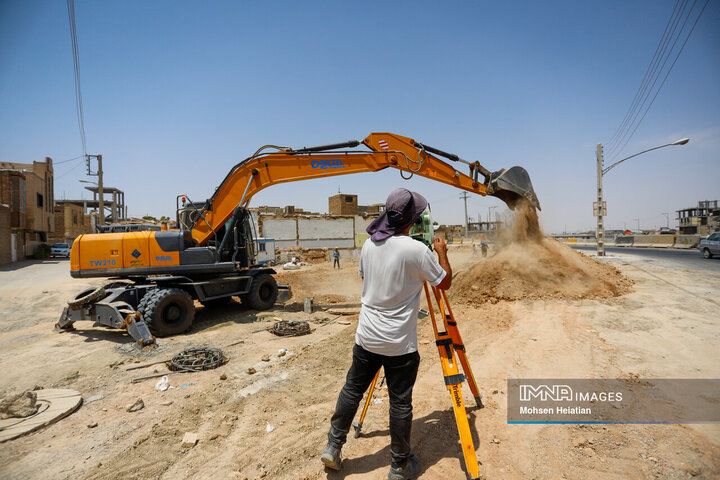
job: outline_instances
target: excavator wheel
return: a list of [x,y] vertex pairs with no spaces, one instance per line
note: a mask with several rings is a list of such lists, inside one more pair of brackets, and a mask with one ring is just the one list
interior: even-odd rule
[[190,295],[185,290],[174,288],[158,288],[148,291],[138,305],[138,310],[153,333],[158,336],[169,336],[182,333],[189,329],[193,321],[195,310],[194,303]]
[[269,274],[259,274],[254,277],[252,281],[250,292],[241,296],[242,303],[246,304],[251,308],[257,310],[267,310],[271,308],[277,300],[278,292],[277,282],[273,276]]
[[97,287],[82,291],[72,300],[67,302],[69,307],[75,310],[79,309],[84,306],[95,302],[105,296],[106,292],[103,287]]

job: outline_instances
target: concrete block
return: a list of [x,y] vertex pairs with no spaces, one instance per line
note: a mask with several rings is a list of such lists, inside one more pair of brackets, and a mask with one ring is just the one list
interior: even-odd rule
[[197,444],[198,440],[198,433],[186,432],[182,440],[181,445],[184,448],[191,448],[193,447]]

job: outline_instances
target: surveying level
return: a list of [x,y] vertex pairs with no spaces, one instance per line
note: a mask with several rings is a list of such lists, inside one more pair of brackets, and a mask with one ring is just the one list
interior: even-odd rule
[[[461,389],[462,381],[467,380],[477,406],[483,409],[482,396],[478,390],[476,382],[467,359],[465,348],[449,303],[446,292],[435,287],[431,287],[439,313],[442,319],[444,330],[439,330],[428,285],[424,283],[424,289],[442,368],[445,384],[450,393],[455,419],[457,426],[467,471],[472,480],[479,480],[479,465],[473,442]],[[353,423],[356,438],[360,436],[362,427],[380,372],[379,369],[369,388],[367,396],[359,421]],[[458,359],[464,373],[460,373],[458,365]]]

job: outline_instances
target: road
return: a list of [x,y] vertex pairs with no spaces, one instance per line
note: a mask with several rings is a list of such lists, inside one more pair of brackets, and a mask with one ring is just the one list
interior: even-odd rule
[[[684,250],[674,249],[644,248],[622,247],[606,247],[606,256],[622,255],[623,253],[630,254],[649,259],[662,261],[663,265],[668,268],[689,269],[710,272],[716,274],[720,274],[720,258],[705,259],[699,251],[695,249]],[[588,253],[597,251],[595,246],[573,246],[572,248]]]

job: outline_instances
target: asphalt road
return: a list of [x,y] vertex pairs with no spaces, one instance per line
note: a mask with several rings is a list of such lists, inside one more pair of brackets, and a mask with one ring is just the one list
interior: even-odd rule
[[[683,250],[675,249],[647,248],[619,247],[606,247],[605,250],[607,256],[625,253],[645,257],[649,260],[656,260],[661,261],[666,266],[670,268],[690,269],[694,270],[711,272],[715,274],[720,274],[720,257],[715,256],[711,259],[704,259],[701,253],[696,249]],[[573,246],[573,248],[587,252],[596,252],[596,246]]]

